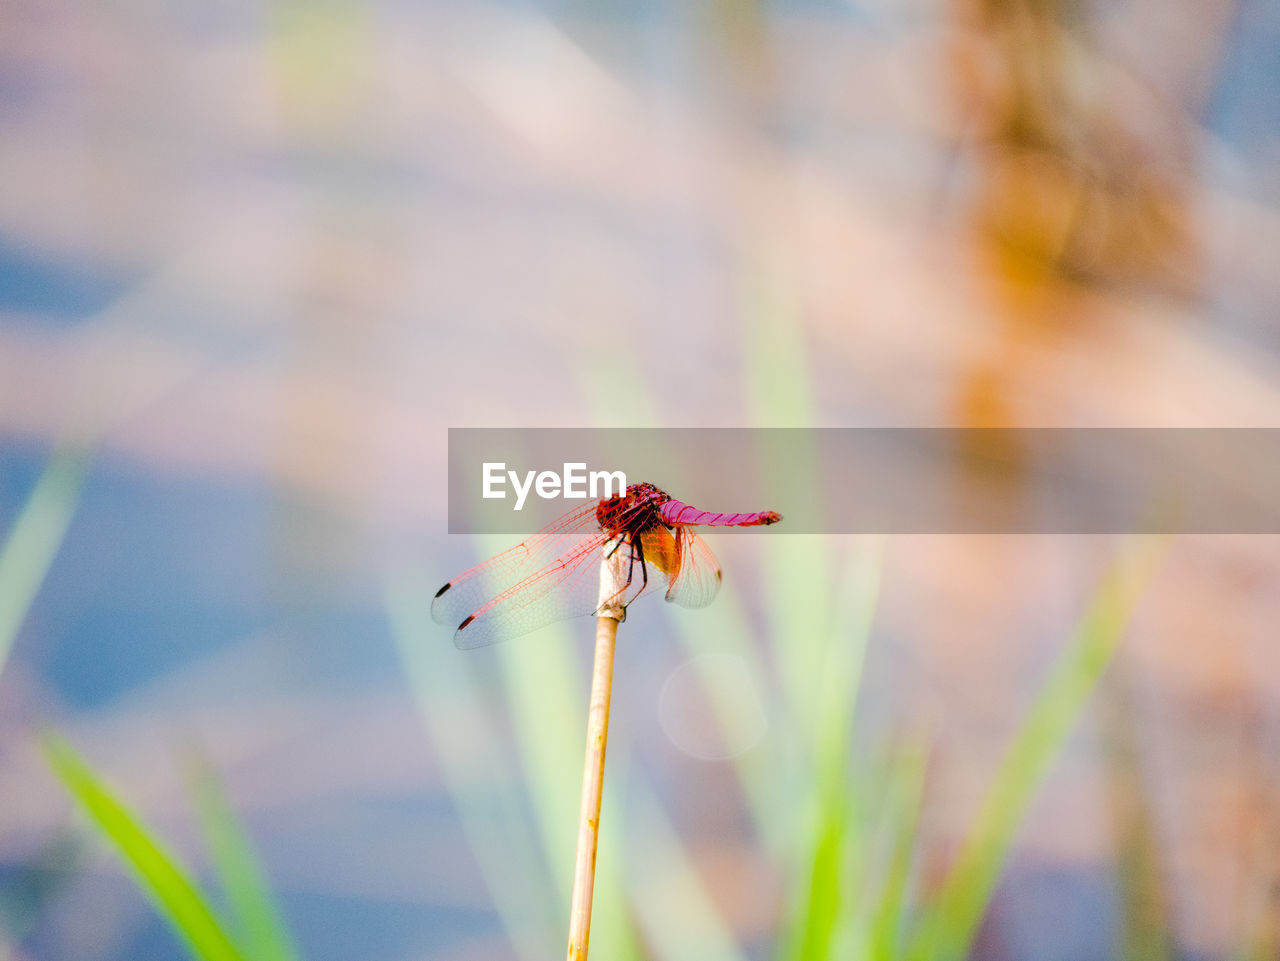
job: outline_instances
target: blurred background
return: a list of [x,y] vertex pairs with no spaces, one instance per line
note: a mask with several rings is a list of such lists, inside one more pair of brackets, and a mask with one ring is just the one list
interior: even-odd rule
[[[191,772],[217,780],[257,851],[287,933],[273,957],[324,960],[554,958],[564,947],[593,626],[586,620],[465,655],[424,614],[439,584],[507,543],[445,535],[447,426],[1280,426],[1280,8],[1263,0],[1195,2],[1024,0],[586,2],[12,2],[0,13],[0,932],[0,959],[186,958],[186,950],[51,772],[37,734],[57,730],[226,908]],[[1043,693],[1075,631],[1128,546],[1111,537],[710,537],[727,577],[717,604],[700,613],[637,605],[620,635],[593,944],[597,958],[1275,958],[1280,944],[1280,547],[1273,536],[1172,538],[1162,544],[1079,717],[1063,714],[1061,750],[1029,719],[1059,703]],[[1000,873],[958,895],[977,851]]]

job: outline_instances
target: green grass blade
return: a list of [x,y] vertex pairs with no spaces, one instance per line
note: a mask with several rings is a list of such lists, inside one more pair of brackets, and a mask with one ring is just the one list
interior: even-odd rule
[[847,817],[841,817],[830,810],[824,810],[819,819],[818,833],[810,859],[810,873],[801,886],[802,900],[798,922],[793,929],[790,948],[785,956],[799,961],[820,961],[830,956],[833,939],[840,912],[841,887],[840,877],[847,827]]
[[73,749],[59,737],[47,734],[42,740],[42,746],[51,767],[80,805],[102,837],[109,842],[132,872],[138,884],[183,942],[193,957],[210,961],[243,961],[243,957],[225,931],[208,902],[179,861],[165,850],[135,815],[111,793]]
[[236,815],[214,771],[203,757],[195,756],[191,761],[190,783],[206,841],[221,885],[226,895],[238,933],[248,955],[258,961],[296,961],[298,953],[271,890],[265,871],[242,822]]
[[53,457],[40,477],[0,551],[0,673],[2,673],[17,634],[62,543],[75,511],[88,467],[88,455],[79,452],[59,451]]
[[986,798],[948,876],[910,949],[911,961],[959,961],[966,956],[994,890],[1002,866],[1025,811],[1115,651],[1149,573],[1154,552],[1137,550],[1112,565],[1074,636],[1058,659],[1004,758]]
[[754,426],[799,428],[812,426],[816,422],[810,366],[807,358],[802,321],[792,281],[783,268],[765,252],[761,252],[748,274],[740,297],[743,325],[747,335],[743,341],[748,422]]
[[815,813],[809,822],[815,825],[807,846],[809,856],[797,887],[799,895],[784,957],[805,961],[830,957],[837,946],[846,947],[858,926],[858,911],[852,897],[851,861],[859,861],[864,847],[859,810],[861,800],[850,773],[850,751],[853,720],[878,595],[880,566],[878,548],[869,542],[860,542],[848,563],[839,609],[825,630],[826,640],[819,647],[823,663],[812,680],[814,759],[810,804]]
[[[504,645],[496,652],[521,764],[562,914],[568,917],[576,847],[582,770],[581,751],[585,742],[586,682],[574,655],[574,640],[568,631],[556,625],[527,643]],[[618,747],[616,736],[609,746],[610,761],[617,758]],[[581,625],[594,631],[594,621],[582,620]],[[548,710],[548,705],[565,705],[564,710]],[[570,706],[581,704],[580,714]]]
[[887,774],[888,788],[885,837],[889,845],[882,875],[878,877],[870,924],[868,957],[882,961],[898,957],[900,953],[900,941],[923,805],[928,761],[928,748],[921,738],[898,752],[891,771]]

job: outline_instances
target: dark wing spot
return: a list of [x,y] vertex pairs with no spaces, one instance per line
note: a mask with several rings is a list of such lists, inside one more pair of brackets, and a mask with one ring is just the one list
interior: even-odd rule
[[452,582],[448,582],[441,588],[439,590],[434,597],[438,598],[448,591],[452,585]]
[[474,615],[470,615],[464,619],[458,627],[458,631],[465,629],[475,619]]
[[716,573],[717,582],[722,582],[722,570],[717,568]]

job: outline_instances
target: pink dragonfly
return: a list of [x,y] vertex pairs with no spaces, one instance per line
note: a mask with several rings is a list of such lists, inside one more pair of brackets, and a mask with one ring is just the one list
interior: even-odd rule
[[[665,599],[691,609],[708,605],[718,592],[722,575],[714,556],[694,531],[695,526],[728,527],[771,525],[782,518],[774,511],[726,514],[702,511],[678,501],[650,483],[630,485],[624,494],[575,509],[523,543],[482,563],[446,583],[435,595],[430,612],[437,623],[456,627],[454,642],[459,649],[472,649],[533,631],[557,620],[590,614],[609,606],[627,607],[655,581],[665,584]],[[600,601],[600,563],[607,557],[626,572],[624,586],[606,602]]]

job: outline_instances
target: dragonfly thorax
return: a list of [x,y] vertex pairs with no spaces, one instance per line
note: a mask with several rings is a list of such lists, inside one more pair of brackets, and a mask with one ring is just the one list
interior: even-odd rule
[[650,483],[639,483],[628,486],[625,494],[602,500],[597,506],[596,517],[601,529],[615,536],[627,534],[634,537],[658,525],[665,525],[660,510],[662,504],[670,500],[670,495]]

